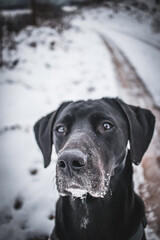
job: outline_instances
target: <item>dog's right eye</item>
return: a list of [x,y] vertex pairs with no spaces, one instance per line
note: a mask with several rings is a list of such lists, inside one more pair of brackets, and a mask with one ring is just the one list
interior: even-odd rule
[[110,123],[108,122],[104,122],[106,123],[103,123],[103,127],[104,131],[109,130],[114,126]]
[[58,126],[56,129],[57,132],[60,133],[65,133],[66,132],[66,128],[63,126]]

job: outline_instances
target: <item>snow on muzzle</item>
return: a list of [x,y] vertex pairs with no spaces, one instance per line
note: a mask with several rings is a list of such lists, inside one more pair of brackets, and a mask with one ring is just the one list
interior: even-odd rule
[[58,158],[56,170],[56,180],[57,188],[59,192],[62,196],[70,195],[74,197],[82,197],[88,193],[94,197],[104,197],[107,191],[109,186],[110,176],[108,173],[105,173],[102,159],[94,142],[94,137],[89,131],[83,132],[76,131],[68,140],[62,149],[58,152]]

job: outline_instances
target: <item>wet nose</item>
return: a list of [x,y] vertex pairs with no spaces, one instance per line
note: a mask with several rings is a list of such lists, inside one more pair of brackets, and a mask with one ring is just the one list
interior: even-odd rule
[[58,161],[58,163],[57,164],[59,168],[64,174],[69,175],[72,177],[74,173],[78,173],[85,167],[87,158],[85,154],[80,151],[65,151],[59,156]]

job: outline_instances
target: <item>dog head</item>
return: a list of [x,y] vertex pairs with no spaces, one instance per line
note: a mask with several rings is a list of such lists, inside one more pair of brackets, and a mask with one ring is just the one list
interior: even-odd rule
[[77,197],[81,197],[88,193],[94,197],[104,197],[109,190],[110,178],[115,174],[120,174],[125,165],[127,150],[127,143],[130,142],[130,154],[132,162],[138,165],[147,149],[153,135],[155,119],[153,115],[150,111],[141,108],[128,105],[118,99],[103,98],[99,100],[93,100],[63,103],[57,110],[39,120],[35,125],[34,129],[37,142],[43,154],[45,167],[47,167],[51,160],[52,144],[54,144],[58,157],[56,169],[56,181],[58,190],[61,196],[71,195]]

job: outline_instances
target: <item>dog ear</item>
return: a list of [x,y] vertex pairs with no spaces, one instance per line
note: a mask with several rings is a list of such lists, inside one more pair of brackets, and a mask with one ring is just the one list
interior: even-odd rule
[[35,137],[40,148],[42,152],[44,160],[44,167],[47,167],[49,164],[51,160],[52,147],[53,141],[53,126],[56,118],[59,112],[63,110],[70,102],[64,102],[57,110],[53,112],[42,118],[38,121],[36,123],[34,126],[34,129]]
[[155,123],[155,118],[153,114],[148,110],[142,108],[129,105],[125,103],[121,100],[117,98],[116,101],[119,105],[124,113],[127,119],[129,126],[129,131],[130,149],[130,153],[132,162],[137,165],[140,164],[142,158],[144,154],[148,147],[153,135]]

